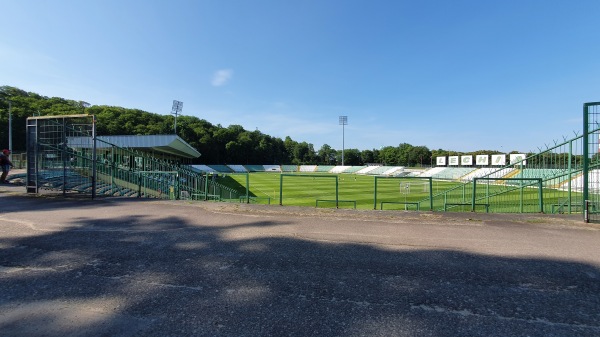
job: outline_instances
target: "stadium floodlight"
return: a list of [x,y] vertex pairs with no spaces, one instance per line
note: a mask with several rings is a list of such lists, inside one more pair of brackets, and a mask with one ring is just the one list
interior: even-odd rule
[[342,125],[343,133],[342,152],[342,166],[344,166],[344,151],[345,133],[344,126],[348,124],[348,117],[346,116],[339,116],[339,125]]
[[175,118],[174,123],[174,133],[177,134],[177,118],[178,114],[180,114],[182,110],[183,102],[175,100],[173,100],[173,102],[171,114],[174,114]]

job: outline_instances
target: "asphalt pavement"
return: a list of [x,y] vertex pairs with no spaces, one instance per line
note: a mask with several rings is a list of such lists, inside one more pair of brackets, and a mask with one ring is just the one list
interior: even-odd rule
[[0,336],[600,336],[600,225],[584,224],[580,216],[532,214],[527,215],[349,210],[123,198],[90,198],[25,195],[23,186],[1,185],[0,196]]

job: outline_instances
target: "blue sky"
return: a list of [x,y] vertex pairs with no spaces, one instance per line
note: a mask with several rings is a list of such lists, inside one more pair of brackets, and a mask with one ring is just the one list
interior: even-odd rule
[[183,112],[223,126],[236,124],[274,136],[312,143],[317,151],[325,143],[336,149],[342,149],[342,130],[337,117],[348,116],[348,125],[344,127],[344,148],[371,149],[403,143],[465,152],[484,149],[527,152],[582,131],[582,103],[600,100],[600,0],[505,0],[501,1],[459,0],[445,1],[357,0],[201,0],[193,1],[61,0],[0,0],[0,83],[45,95],[86,101],[94,105],[109,105],[140,109],[165,115],[170,113],[173,100],[183,101]]

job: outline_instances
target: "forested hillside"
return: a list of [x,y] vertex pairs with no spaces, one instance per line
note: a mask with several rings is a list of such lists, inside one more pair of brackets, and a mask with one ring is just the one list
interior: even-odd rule
[[[337,150],[326,144],[316,151],[312,144],[305,141],[299,142],[287,137],[284,140],[264,134],[257,130],[249,131],[238,125],[223,126],[212,124],[208,121],[192,116],[182,115],[177,120],[177,134],[203,154],[195,163],[212,164],[308,164],[333,165],[341,165],[341,150]],[[8,86],[1,86],[0,92],[0,146],[4,148],[8,147],[8,116],[9,100],[11,105],[13,132],[13,152],[25,152],[25,140],[26,118],[36,115],[94,114],[97,119],[97,135],[136,135],[173,134],[174,117],[170,115],[161,115],[140,110],[120,107],[99,105],[87,106],[86,102],[56,97],[49,97]],[[398,146],[389,146],[372,150],[344,149],[344,165],[362,165],[368,163],[379,163],[387,165],[418,166],[429,166],[437,155],[458,155],[462,153],[440,150],[431,151],[425,146],[414,146],[401,142]],[[472,154],[491,154],[497,151],[480,151]]]

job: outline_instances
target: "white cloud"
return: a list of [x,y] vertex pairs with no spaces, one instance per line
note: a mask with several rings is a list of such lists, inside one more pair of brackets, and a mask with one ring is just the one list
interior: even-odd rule
[[222,69],[215,72],[212,79],[211,84],[216,87],[219,87],[224,85],[232,78],[233,74],[233,70],[231,69]]

